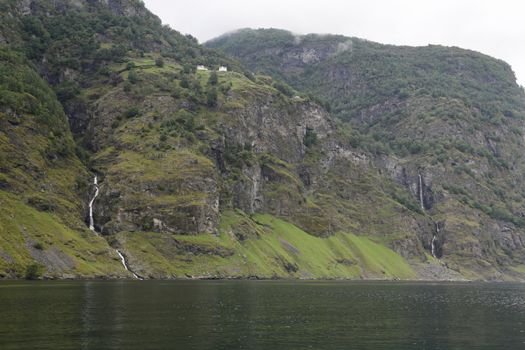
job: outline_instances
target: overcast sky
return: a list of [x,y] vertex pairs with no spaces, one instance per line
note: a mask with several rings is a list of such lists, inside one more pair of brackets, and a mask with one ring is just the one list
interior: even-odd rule
[[146,6],[174,29],[186,34],[191,34],[203,42],[229,31],[241,28],[280,28],[303,34],[310,33],[331,33],[358,37],[382,43],[409,45],[441,44],[448,46],[457,46],[475,50],[504,60],[511,64],[520,84],[525,87],[525,0],[519,0],[169,0],[145,0]]

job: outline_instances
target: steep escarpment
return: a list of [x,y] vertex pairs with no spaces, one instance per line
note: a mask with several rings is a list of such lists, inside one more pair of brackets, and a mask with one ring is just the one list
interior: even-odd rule
[[87,171],[75,155],[75,145],[68,127],[67,119],[53,92],[34,70],[32,65],[19,54],[6,48],[0,48],[0,234],[0,277],[37,277],[45,266],[47,276],[78,277],[83,276],[116,277],[125,275],[115,262],[113,253],[104,239],[89,234],[83,223],[83,207],[79,199],[84,197],[88,190],[86,181],[88,177]]
[[[383,182],[381,175],[367,168],[367,157],[346,147],[335,123],[321,107],[304,97],[288,97],[275,88],[263,77],[249,78],[238,72],[184,71],[176,61],[166,58],[163,66],[144,67],[143,59],[135,59],[130,70],[122,73],[124,81],[93,101],[92,140],[95,153],[92,158],[92,168],[99,176],[101,189],[95,210],[96,227],[125,251],[131,265],[140,276],[169,277],[199,276],[204,277],[343,277],[352,278],[369,273],[367,266],[359,267],[360,258],[337,252],[335,243],[332,257],[315,271],[308,265],[309,253],[291,244],[286,246],[296,254],[282,254],[272,248],[275,242],[265,240],[272,230],[257,221],[257,215],[265,214],[285,220],[287,229],[299,233],[295,240],[309,239],[308,235],[319,237],[319,242],[329,242],[338,232],[375,235],[379,246],[383,244],[420,263],[428,260],[419,235],[419,226],[431,226],[420,212],[409,210],[391,197],[394,192],[403,196],[403,189],[391,181],[374,190],[374,184]],[[379,224],[387,218],[407,230],[401,234]],[[330,270],[331,264],[348,266],[334,272]],[[375,269],[372,275],[384,277],[380,269]],[[392,270],[392,276],[403,277]],[[142,96],[140,88],[149,92]],[[377,205],[382,211],[373,210]]]
[[[232,59],[197,44],[196,40],[166,27],[138,1],[60,1],[38,0],[18,2],[0,1],[3,16],[0,25],[4,87],[11,97],[2,115],[4,120],[2,158],[2,189],[4,196],[0,236],[10,238],[10,248],[0,251],[2,276],[20,276],[37,268],[47,277],[132,277],[133,273],[144,278],[282,278],[521,279],[520,221],[496,207],[508,203],[483,190],[489,182],[474,182],[479,195],[458,187],[477,173],[455,170],[471,151],[481,172],[492,172],[493,179],[514,179],[500,156],[453,143],[463,139],[463,127],[477,118],[471,109],[460,122],[451,122],[451,144],[443,147],[450,163],[440,162],[441,152],[386,153],[377,150],[396,140],[387,135],[409,123],[423,123],[416,117],[422,108],[438,104],[439,96],[418,96],[436,99],[431,103],[406,104],[407,117],[391,128],[382,127],[385,137],[375,135],[355,123],[348,124],[331,116],[323,100],[265,75],[254,75]],[[348,41],[334,48],[327,42],[325,59],[348,51]],[[493,206],[476,208],[482,194],[495,201]],[[94,232],[89,230],[88,205],[93,199]],[[28,73],[25,79],[8,80],[17,69]],[[313,50],[305,61],[321,62]],[[498,240],[490,227],[502,228]],[[491,146],[507,154],[492,138]],[[508,144],[520,147],[516,136]],[[94,196],[94,176],[99,194]],[[510,217],[493,218],[500,212]],[[18,68],[9,63],[16,57]],[[446,99],[443,109],[452,108]],[[15,84],[25,80],[27,87]]]
[[506,63],[472,51],[437,46],[419,47],[399,47],[374,43],[359,39],[332,35],[315,35],[297,36],[285,31],[270,30],[242,30],[207,43],[208,47],[216,48],[240,60],[252,70],[276,76],[293,86],[320,97],[331,105],[332,113],[345,122],[349,143],[370,155],[376,168],[411,192],[412,197],[418,201],[421,209],[434,222],[435,254],[451,265],[468,266],[478,271],[496,269],[509,264],[520,264],[523,259],[523,189],[525,93],[515,82],[514,74]]

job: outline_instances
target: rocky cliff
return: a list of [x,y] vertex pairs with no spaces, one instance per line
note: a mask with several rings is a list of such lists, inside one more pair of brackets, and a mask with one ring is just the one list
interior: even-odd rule
[[407,189],[418,202],[422,211],[435,222],[435,254],[444,260],[455,260],[460,265],[470,265],[487,271],[498,265],[522,261],[523,199],[523,154],[523,141],[525,109],[525,93],[517,84],[512,70],[506,63],[472,51],[437,46],[419,47],[399,47],[379,44],[355,38],[331,35],[315,35],[297,36],[285,31],[269,29],[265,30],[244,30],[212,40],[207,46],[216,48],[240,60],[252,70],[276,76],[294,86],[326,100],[332,107],[332,113],[352,129],[349,139],[351,144],[370,153],[375,168]]
[[[519,198],[506,200],[507,193],[519,186],[520,157],[511,152],[522,148],[520,92],[511,86],[503,98],[515,104],[501,115],[505,122],[484,121],[484,110],[461,99],[409,91],[401,97],[393,93],[372,105],[364,91],[351,84],[348,102],[358,93],[366,97],[351,111],[362,116],[345,118],[339,109],[328,110],[327,96],[308,88],[317,78],[296,78],[317,70],[308,65],[324,64],[356,48],[347,37],[334,45],[330,42],[287,55],[296,63],[271,61],[275,71],[250,67],[273,76],[253,74],[236,60],[198,45],[196,41],[164,26],[137,1],[60,1],[38,0],[21,2],[2,0],[0,30],[2,50],[1,171],[0,272],[3,277],[20,277],[36,270],[44,277],[134,277],[125,267],[143,278],[280,278],[521,279],[523,270]],[[94,198],[93,178],[97,176],[99,193],[93,201],[94,232],[89,230],[89,201]],[[259,57],[281,58],[280,48],[262,46]],[[359,66],[351,71],[364,84],[373,79]],[[407,140],[417,134],[421,151],[413,152]],[[334,83],[349,74],[333,70]],[[443,73],[428,66],[427,70],[445,80]],[[401,151],[384,152],[398,141]],[[219,66],[228,66],[228,72],[217,72]],[[115,249],[124,256],[124,267]],[[239,55],[245,65],[251,61]],[[291,87],[277,79],[286,79]]]

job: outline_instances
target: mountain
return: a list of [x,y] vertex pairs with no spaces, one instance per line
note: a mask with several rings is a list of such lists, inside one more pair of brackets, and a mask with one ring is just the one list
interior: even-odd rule
[[[332,46],[333,38],[319,46],[328,53],[322,58],[313,48],[303,64],[273,60],[268,71],[261,62],[287,55],[271,55],[272,49],[287,52],[295,47],[274,40],[273,34],[250,48],[260,53],[261,64],[225,49],[236,35],[259,35],[257,31],[245,31],[214,42],[221,52],[199,45],[195,39],[166,27],[137,0],[0,0],[0,141],[0,277],[55,278],[187,278],[325,278],[522,280],[524,275],[521,206],[521,167],[523,96],[506,64],[469,52],[497,74],[456,90],[465,97],[435,95],[415,85],[441,81],[445,87],[454,76],[433,66],[443,59],[429,51],[429,66],[397,95],[387,88],[381,98],[375,96],[371,64],[359,63],[349,69],[344,57],[330,68],[332,60],[348,54],[349,38]],[[393,85],[412,67],[410,62],[384,52],[379,44],[370,44],[382,61],[402,66],[384,85]],[[342,89],[336,85],[348,70],[363,88]],[[422,61],[416,49],[390,47],[395,51]],[[333,68],[333,92],[323,73]],[[468,59],[464,63],[475,77],[476,69]],[[421,140],[415,147],[410,140],[415,134]],[[293,46],[307,42],[294,37]],[[94,230],[89,230],[91,208]],[[323,93],[314,89],[323,82]],[[492,116],[484,108],[495,108]]]
[[254,30],[246,29],[222,36],[205,44],[240,60],[253,71],[274,76],[297,88],[324,99],[332,108],[332,114],[344,123],[350,131],[347,140],[350,144],[371,154],[374,166],[381,172],[411,192],[413,198],[419,199],[420,206],[435,224],[436,253],[444,261],[452,259],[460,266],[474,266],[488,270],[511,261],[523,262],[523,197],[525,93],[517,84],[512,70],[506,63],[472,51],[439,46],[417,47],[400,47],[375,43],[360,39],[334,35],[295,35],[287,31],[272,29]]

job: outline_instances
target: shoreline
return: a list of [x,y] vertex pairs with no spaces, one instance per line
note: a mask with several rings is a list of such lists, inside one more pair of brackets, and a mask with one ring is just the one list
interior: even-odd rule
[[22,278],[18,279],[0,279],[0,285],[4,282],[26,282],[30,283],[53,282],[120,282],[124,281],[131,282],[146,282],[150,281],[167,282],[208,282],[212,281],[223,282],[235,282],[233,281],[246,282],[256,281],[265,282],[330,282],[353,283],[397,283],[401,284],[406,283],[437,283],[444,284],[449,283],[472,284],[500,284],[508,283],[523,284],[525,281],[508,280],[510,281],[500,280],[440,280],[412,279],[320,279],[305,279],[283,278],[243,278],[239,277],[225,278],[148,278],[141,280],[130,278],[103,278],[98,277],[94,278],[43,278],[35,280],[31,280]]

